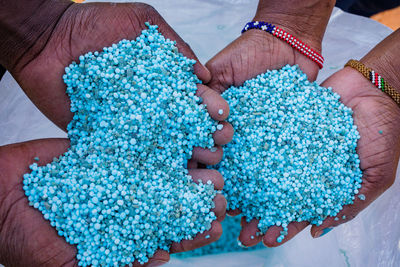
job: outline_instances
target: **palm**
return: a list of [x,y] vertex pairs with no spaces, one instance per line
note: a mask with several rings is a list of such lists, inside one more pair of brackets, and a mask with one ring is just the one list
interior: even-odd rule
[[[42,52],[24,66],[17,66],[12,74],[33,103],[51,120],[61,128],[65,130],[73,115],[70,111],[70,101],[65,92],[66,87],[63,81],[64,68],[73,61],[77,61],[79,56],[90,51],[98,51],[123,39],[135,39],[145,27],[145,22],[158,25],[161,33],[168,38],[176,41],[176,45],[179,51],[187,57],[198,60],[190,48],[172,29],[152,7],[141,3],[125,4],[95,3],[93,4],[80,4],[72,5],[62,16]],[[201,96],[212,118],[222,122],[229,114],[229,108],[226,102],[217,93],[205,86],[199,84],[197,94]],[[195,147],[192,157],[198,162],[206,164],[216,164],[222,156],[221,149],[215,153]],[[226,144],[232,138],[233,132],[229,124],[224,123],[226,127],[222,131],[218,131],[213,135],[216,145]],[[194,66],[194,72],[200,79],[206,82],[210,79],[210,74],[204,66],[197,62]],[[218,113],[218,109],[224,109],[223,116]]]
[[222,92],[227,89],[232,85],[237,86],[241,85],[245,81],[265,72],[269,69],[278,69],[287,64],[293,65],[297,64],[307,75],[310,80],[315,80],[317,76],[318,70],[318,65],[289,46],[289,45],[269,34],[258,30],[250,30],[234,41],[211,59],[206,65],[212,75],[212,79],[208,85],[213,89]]
[[[365,195],[365,200],[356,197],[353,205],[345,206],[341,212],[336,216],[340,219],[335,221],[334,217],[328,217],[321,226],[313,226],[310,233],[317,238],[323,229],[338,225],[352,219],[387,189],[393,183],[400,152],[399,142],[400,138],[400,110],[393,100],[380,91],[359,73],[352,69],[347,68],[336,73],[323,83],[322,86],[327,87],[332,87],[334,91],[340,95],[342,103],[353,110],[353,118],[361,137],[357,145],[357,150],[360,160],[360,167],[363,172],[363,182],[359,193]],[[277,238],[280,234],[281,228],[274,226],[269,229],[263,237],[257,237],[254,239],[250,239],[250,235],[256,235],[258,220],[254,220],[249,223],[243,222],[243,228],[240,237],[241,242],[248,246],[254,245],[262,240],[264,244],[271,247],[283,244],[276,242]],[[289,240],[305,228],[309,224],[306,222],[295,222],[288,225],[288,234],[283,241],[283,243]]]
[[[360,158],[360,167],[363,172],[363,182],[359,193],[366,196],[365,200],[356,197],[354,204],[346,207],[340,212],[339,217],[346,215],[346,221],[355,217],[360,211],[366,207],[387,189],[394,181],[400,150],[399,144],[400,136],[400,110],[396,103],[378,89],[356,71],[350,68],[346,68],[332,76],[326,81],[322,85],[326,87],[332,87],[341,97],[341,101],[353,110],[353,116],[355,125],[357,125],[359,133],[361,137],[357,145],[357,152]],[[328,225],[335,225],[340,224],[331,218],[326,220],[322,226],[313,228],[312,233],[324,228]]]
[[[69,109],[69,100],[65,93],[65,86],[62,79],[64,68],[73,61],[77,61],[79,56],[90,51],[98,51],[123,39],[135,39],[145,27],[144,23],[148,22],[159,25],[160,32],[168,38],[177,41],[177,47],[185,56],[196,59],[194,54],[182,39],[178,36],[152,7],[144,4],[122,4],[97,3],[93,4],[73,5],[63,14],[42,51],[24,66],[17,66],[13,75],[29,97],[45,115],[64,130],[72,118],[72,114]],[[209,73],[197,63],[195,67],[195,71],[199,78],[205,80],[209,79]]]
[[[0,148],[0,181],[2,184],[1,196],[3,196],[0,212],[0,228],[1,232],[0,239],[0,262],[8,266],[77,266],[76,254],[76,250],[75,246],[70,245],[65,242],[64,238],[58,236],[57,231],[45,220],[40,212],[28,205],[28,201],[22,187],[22,178],[23,174],[30,172],[29,165],[33,163],[35,157],[39,156],[39,166],[52,161],[53,158],[59,156],[67,150],[70,142],[66,139],[43,139],[22,143],[5,146]],[[169,258],[168,252],[159,250],[149,262],[153,262],[159,260],[167,262]],[[174,244],[176,252],[184,250],[180,244]],[[137,262],[133,266],[140,266]]]
[[[312,61],[282,41],[267,33],[257,30],[250,30],[235,40],[205,64],[210,71],[212,76],[208,86],[221,93],[231,86],[239,86],[245,81],[265,72],[269,69],[278,69],[287,64],[293,65],[297,64],[307,75],[310,80],[315,80],[319,70],[317,64]],[[248,223],[244,220],[242,222],[243,227],[239,237],[240,241],[247,246],[255,245],[264,238],[264,243],[269,244],[273,243],[278,246],[276,240],[281,230],[279,227],[271,227],[267,234],[263,237],[256,235],[258,231],[257,226],[257,219]],[[296,222],[289,225],[289,232],[286,240],[307,226],[306,222],[300,223]],[[228,211],[232,215],[237,215],[240,210]]]
[[56,230],[52,228],[39,211],[30,207],[27,199],[22,188],[22,174],[29,172],[29,165],[33,163],[35,156],[40,155],[40,165],[52,160],[52,158],[58,156],[66,150],[69,144],[67,140],[59,139],[52,140],[39,140],[23,145],[18,144],[7,146],[0,148],[0,180],[2,184],[2,196],[5,196],[2,202],[0,219],[1,223],[0,227],[1,231],[0,240],[2,254],[6,258],[1,258],[1,262],[8,266],[60,266],[64,264],[67,266],[72,266],[76,264],[75,259],[76,252],[74,247],[66,243],[63,238],[58,236]]
[[[57,232],[43,217],[39,211],[29,206],[22,185],[23,174],[30,172],[29,167],[34,161],[35,156],[40,158],[39,165],[43,165],[48,163],[65,152],[69,146],[69,141],[65,139],[43,139],[0,147],[0,222],[0,262],[8,266],[77,266],[75,246],[68,245],[62,237],[58,236]],[[213,242],[219,238],[222,233],[220,222],[214,221],[210,230],[197,235],[193,240],[184,240],[179,243],[172,243],[170,252],[175,253],[193,249]],[[222,176],[214,170],[198,169],[189,169],[189,173],[195,182],[201,180],[205,182],[212,180],[217,190],[221,190],[223,185]],[[223,219],[226,207],[225,201],[222,195],[217,195],[214,200],[215,206],[214,211],[219,221]],[[170,258],[166,251],[158,250],[148,263],[159,261],[165,264]],[[133,266],[140,266],[136,261]]]

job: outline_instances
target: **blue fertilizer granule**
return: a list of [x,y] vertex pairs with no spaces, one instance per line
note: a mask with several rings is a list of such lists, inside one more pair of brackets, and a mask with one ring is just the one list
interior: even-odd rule
[[231,123],[235,131],[232,142],[225,146],[223,159],[216,167],[225,179],[224,194],[228,202],[228,210],[240,209],[247,222],[255,218],[259,220],[258,228],[263,234],[272,226],[280,226],[284,229],[276,241],[281,242],[287,233],[289,222],[309,221],[312,225],[320,225],[327,216],[336,216],[344,205],[351,204],[361,185],[362,172],[359,167],[360,161],[356,151],[357,142],[360,137],[356,127],[353,123],[352,110],[339,101],[340,96],[328,88],[321,87],[308,81],[306,75],[296,66],[287,65],[281,69],[269,71],[245,82],[242,86],[229,88],[222,94],[230,106],[230,115],[227,121]]
[[73,119],[68,126],[68,133],[71,143],[69,150],[53,162],[40,167],[35,163],[30,166],[32,172],[24,175],[24,190],[29,199],[29,204],[41,211],[44,216],[68,243],[77,245],[77,257],[80,266],[123,266],[136,261],[144,264],[159,249],[168,250],[172,242],[192,239],[198,234],[210,229],[212,221],[216,219],[213,200],[216,194],[212,184],[194,183],[185,166],[195,146],[213,148],[212,134],[216,129],[218,123],[211,119],[200,99],[195,95],[199,81],[193,73],[194,60],[186,58],[178,52],[174,42],[164,38],[157,30],[157,26],[146,24],[148,28],[134,41],[123,40],[98,52],[90,52],[79,57],[79,63],[73,62],[65,71],[64,79],[71,102],[71,110],[74,114]]
[[183,258],[199,256],[229,252],[235,252],[246,251],[265,248],[261,243],[253,247],[249,247],[239,246],[238,241],[238,237],[241,230],[240,222],[241,220],[241,216],[229,217],[231,216],[227,216],[221,224],[223,229],[223,233],[219,240],[203,247],[198,248],[194,250],[176,254],[175,257],[179,258]]

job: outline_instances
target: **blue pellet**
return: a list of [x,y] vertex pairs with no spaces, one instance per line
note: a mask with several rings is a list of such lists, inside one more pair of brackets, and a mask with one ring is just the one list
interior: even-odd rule
[[230,106],[230,114],[227,121],[231,123],[235,132],[232,142],[224,146],[224,153],[222,161],[214,167],[221,172],[225,179],[224,193],[228,202],[228,210],[240,209],[247,220],[259,219],[258,227],[263,234],[272,226],[280,226],[284,229],[276,240],[281,243],[287,233],[289,223],[296,221],[307,221],[315,225],[321,225],[325,218],[337,215],[344,205],[351,204],[361,185],[362,173],[359,166],[360,161],[356,151],[357,142],[360,137],[352,117],[352,110],[341,103],[339,95],[333,92],[331,88],[325,88],[309,82],[305,74],[296,66],[287,65],[281,69],[269,71],[245,82],[242,86],[229,88],[222,95]]
[[212,134],[219,123],[212,120],[201,100],[195,95],[199,81],[193,73],[194,60],[185,57],[179,53],[173,41],[164,38],[157,30],[157,26],[147,24],[148,28],[135,40],[123,40],[98,52],[90,52],[79,57],[79,63],[74,62],[65,69],[64,79],[71,102],[71,110],[74,114],[73,119],[68,126],[68,136],[72,143],[68,151],[47,165],[39,167],[36,162],[30,166],[31,173],[24,175],[24,189],[32,206],[40,210],[68,243],[77,245],[77,257],[80,266],[124,266],[133,262],[146,263],[158,249],[168,250],[171,243],[194,238],[198,234],[210,229],[211,222],[217,218],[211,210],[215,207],[213,200],[216,194],[212,184],[194,183],[185,167],[194,147],[210,148],[214,146]]

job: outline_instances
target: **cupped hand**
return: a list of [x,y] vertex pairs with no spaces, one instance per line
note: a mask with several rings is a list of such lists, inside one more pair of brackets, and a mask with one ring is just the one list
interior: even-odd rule
[[[28,50],[10,71],[26,94],[39,109],[44,114],[58,126],[65,130],[73,115],[70,110],[70,101],[65,91],[66,87],[63,81],[64,68],[74,61],[78,61],[79,56],[90,51],[98,51],[123,39],[133,40],[146,28],[145,22],[159,26],[158,30],[167,38],[175,41],[179,52],[189,58],[194,59],[198,62],[194,66],[194,73],[205,83],[209,81],[211,77],[210,73],[198,60],[189,46],[182,40],[153,7],[140,3],[89,3],[87,4],[71,4],[61,15],[47,40],[38,40],[37,43],[44,43],[42,49],[33,54]],[[201,86],[197,94],[202,96],[212,117],[217,120],[222,121],[228,116],[229,110],[227,103],[218,95],[205,86]],[[229,126],[215,139],[218,146],[230,141],[233,132],[229,133]],[[219,108],[224,111],[221,116],[218,112]]]
[[[206,63],[206,67],[211,71],[211,79],[207,85],[212,89],[220,93],[224,92],[231,86],[240,86],[245,81],[254,78],[258,75],[272,69],[278,69],[286,65],[298,65],[307,76],[310,81],[314,81],[318,76],[319,65],[283,41],[272,35],[261,30],[253,29],[245,32]],[[274,1],[260,1],[257,11],[253,21],[263,21],[271,23],[287,31],[319,53],[321,53],[321,44],[327,23],[334,4],[332,0],[322,1],[309,0],[296,2],[283,0],[278,2]],[[257,231],[258,220],[253,220],[248,223],[242,217],[242,229],[239,238],[242,243],[247,246],[255,245],[263,239],[268,240],[275,240],[279,235],[279,230],[272,227],[267,235],[256,235]],[[289,225],[289,232],[285,241],[294,235],[293,231],[297,232],[306,227],[309,223],[297,222]],[[233,216],[240,214],[241,210],[231,210],[226,212]]]
[[[41,40],[45,44],[39,53],[31,54],[27,52],[19,63],[10,70],[12,74],[28,96],[41,111],[58,126],[65,130],[72,118],[69,99],[65,92],[66,87],[62,79],[65,67],[73,61],[77,61],[80,55],[92,51],[96,51],[124,39],[135,39],[145,27],[145,22],[158,25],[158,29],[165,37],[175,41],[179,51],[187,57],[197,60],[194,69],[195,74],[204,82],[208,82],[210,75],[209,71],[201,65],[188,45],[180,38],[151,6],[137,3],[129,4],[93,3],[95,4],[73,4],[61,15],[48,40]],[[65,152],[69,145],[68,140],[38,140],[29,142],[7,146],[0,148],[0,181],[2,185],[0,193],[2,198],[0,214],[1,250],[6,252],[0,258],[7,266],[55,266],[62,265],[73,266],[77,264],[75,257],[76,253],[75,247],[67,244],[43,218],[40,212],[30,207],[22,189],[22,175],[29,171],[28,167],[36,156],[40,157],[39,165],[45,164]],[[217,190],[223,189],[223,178],[217,171],[194,169],[198,163],[215,164],[222,158],[221,146],[231,140],[233,132],[229,124],[222,122],[225,128],[212,134],[218,149],[214,152],[207,149],[195,148],[192,155],[194,163],[188,164],[189,173],[195,181],[202,180],[212,180]],[[170,252],[174,253],[193,249],[210,243],[218,239],[222,232],[220,222],[225,215],[226,199],[218,193],[214,201],[217,220],[213,222],[210,230],[196,236],[195,240],[185,240],[179,243],[173,243]],[[203,85],[198,85],[197,95],[202,97],[212,118],[219,121],[225,120],[229,113],[229,107],[219,94]],[[169,260],[169,253],[159,250],[150,261],[149,265],[165,263]],[[223,113],[218,112],[222,109]]]
[[[357,71],[347,66],[333,75],[324,82],[321,86],[330,87],[341,96],[340,102],[352,109],[354,122],[361,136],[357,145],[357,150],[360,160],[360,167],[363,172],[363,178],[362,186],[352,205],[345,206],[336,217],[327,217],[321,226],[311,226],[311,236],[318,237],[335,227],[352,219],[391,186],[394,181],[400,152],[400,109],[394,101],[378,89],[369,81]],[[243,219],[240,240],[245,246],[252,246],[261,241],[267,246],[271,247],[278,246],[289,240],[306,227],[309,222],[298,222],[290,223],[288,227],[288,234],[280,244],[276,240],[283,228],[272,226],[263,236],[256,236],[258,220],[253,220],[247,224]],[[249,238],[253,235],[254,239]]]
[[[35,162],[34,158],[39,157],[38,165],[44,165],[52,161],[54,157],[58,157],[68,149],[70,142],[66,139],[43,139],[0,147],[0,263],[8,267],[17,266],[77,266],[75,246],[67,244],[63,237],[58,236],[57,231],[43,217],[40,211],[30,206],[22,187],[22,180],[23,174],[30,172],[29,165]],[[210,243],[217,240],[223,232],[219,221],[225,215],[226,201],[219,193],[214,200],[215,205],[214,212],[218,219],[213,222],[210,230],[198,235],[192,240],[185,240],[179,243],[173,243],[170,252],[175,253],[193,249]],[[223,186],[223,178],[218,172],[211,170],[189,169],[189,173],[195,182],[200,179],[204,182],[211,180],[214,184],[216,189],[221,190]],[[155,266],[168,262],[170,254],[159,249],[146,265]],[[136,261],[133,266],[141,266]]]
[[[48,40],[43,41],[45,44],[39,53],[31,55],[29,49],[23,56],[16,66],[11,70],[12,74],[33,103],[52,121],[61,128],[65,130],[67,125],[72,119],[72,114],[70,110],[70,102],[65,92],[66,87],[63,81],[62,77],[65,72],[64,68],[74,61],[79,62],[79,56],[90,51],[100,51],[104,47],[109,46],[123,39],[135,39],[146,27],[145,22],[159,25],[159,30],[163,35],[172,40],[176,40],[179,51],[189,58],[197,59],[187,44],[175,33],[154,8],[148,5],[139,3],[124,4],[106,3],[91,3],[87,4],[71,4],[60,16]],[[206,82],[210,79],[210,73],[198,62],[194,69],[199,78]]]
[[[74,61],[78,61],[79,56],[90,51],[98,51],[123,39],[135,39],[146,28],[145,21],[159,26],[158,30],[167,38],[175,40],[178,51],[187,57],[198,61],[194,66],[194,73],[204,82],[208,82],[211,78],[210,73],[199,61],[189,46],[182,40],[153,7],[140,3],[126,3],[122,4],[110,3],[91,3],[87,4],[71,4],[60,17],[47,40],[38,40],[37,43],[46,43],[39,53],[30,54],[29,49],[25,54],[10,71],[29,98],[44,114],[58,126],[65,130],[73,115],[70,110],[70,101],[65,91],[66,87],[63,81],[64,68]],[[231,125],[225,122],[221,122],[224,126],[222,130],[216,131],[213,135],[216,146],[216,151],[202,148],[194,148],[191,160],[188,165],[191,169],[197,167],[197,163],[210,164],[217,164],[222,159],[222,150],[220,146],[226,144],[232,139],[233,133]],[[201,97],[211,117],[219,122],[226,119],[229,113],[228,105],[219,94],[204,85],[198,85],[197,95]],[[223,110],[223,114],[219,114],[219,110]]]

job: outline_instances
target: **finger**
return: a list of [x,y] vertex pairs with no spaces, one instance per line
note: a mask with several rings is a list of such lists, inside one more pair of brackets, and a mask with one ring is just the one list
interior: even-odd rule
[[150,260],[144,264],[140,264],[140,263],[136,261],[133,263],[133,267],[145,267],[143,266],[149,267],[153,267],[160,266],[165,264],[169,261],[170,257],[168,252],[164,250],[159,250],[157,251],[156,251],[152,258],[148,259]]
[[228,210],[227,213],[229,216],[236,216],[240,214],[241,212],[241,210],[239,209],[235,209],[233,210]]
[[[50,226],[50,222],[46,221],[40,211],[33,208],[29,208],[28,199],[24,193],[22,180],[24,174],[31,172],[28,166],[35,162],[39,162],[40,166],[52,161],[53,157],[57,157],[67,150],[69,143],[68,139],[43,139],[7,145],[0,147],[0,194],[5,197],[2,198],[2,207],[9,207],[7,215],[2,222],[2,239],[4,247],[11,241],[12,244],[21,242],[21,237],[24,245],[21,249],[21,253],[29,252],[31,248],[42,248],[46,247],[48,250],[48,266],[58,266],[60,262],[68,262],[72,264],[76,262],[76,247],[66,243],[62,237],[58,235],[56,230]],[[31,266],[26,261],[30,259],[20,258],[15,263],[18,266]],[[39,157],[39,161],[35,160],[34,157]]]
[[215,144],[222,145],[224,145],[228,143],[232,140],[234,134],[234,130],[231,124],[227,122],[220,122],[218,126],[217,125],[217,130],[213,133],[213,137]]
[[194,169],[198,168],[198,163],[195,161],[190,159],[189,161],[188,159],[187,165],[187,169]]
[[341,224],[349,221],[356,217],[356,216],[359,212],[357,205],[348,205],[343,208],[336,216],[326,218],[320,226],[313,225],[311,228],[310,232],[312,236],[312,237],[316,238],[321,237],[325,235],[331,231],[335,227]]
[[[200,181],[205,184],[210,180],[214,186],[215,190],[223,190],[224,180],[221,174],[217,170],[207,169],[189,169],[189,173],[192,177],[193,180],[197,183]],[[222,221],[225,217],[227,202],[225,198],[222,194],[217,194],[214,199],[215,206],[212,211],[214,212],[216,216],[218,221]]]
[[309,225],[309,222],[293,222],[288,225],[287,235],[285,235],[283,240],[280,242],[277,241],[277,238],[281,235],[281,231],[283,231],[283,227],[274,226],[270,227],[267,231],[263,237],[263,244],[268,247],[276,247],[281,245],[293,238],[296,235]]
[[159,31],[167,38],[171,40],[176,41],[176,45],[178,49],[178,51],[188,58],[196,60],[194,67],[194,72],[199,79],[205,83],[209,82],[211,79],[211,74],[209,70],[201,63],[189,45],[189,44],[184,41],[172,28],[158,13],[157,20],[159,21],[155,24],[159,25]]
[[259,243],[262,239],[262,235],[256,235],[259,231],[258,226],[258,220],[254,219],[249,222],[247,222],[245,217],[241,217],[241,223],[242,229],[240,233],[239,238],[240,241],[244,246],[249,247],[253,246]]
[[204,184],[208,182],[209,181],[211,181],[214,186],[215,190],[222,190],[224,185],[224,180],[222,176],[217,170],[209,169],[189,169],[189,174],[196,183],[200,182],[199,181],[199,180]]
[[217,194],[214,199],[215,207],[212,211],[213,211],[217,218],[217,221],[221,222],[224,220],[226,212],[227,202],[225,198],[222,194]]
[[203,104],[206,104],[207,111],[208,111],[210,115],[214,120],[221,121],[225,120],[228,117],[229,113],[229,106],[225,99],[223,99],[221,95],[217,92],[202,84],[198,84],[197,87],[196,95],[202,98],[203,100]]
[[211,149],[208,149],[199,147],[195,147],[193,150],[192,157],[191,159],[200,163],[208,165],[214,165],[220,162],[222,158],[223,154],[223,152],[222,147],[217,145]]
[[220,223],[221,222],[215,221],[211,223],[211,229],[202,233],[200,233],[192,240],[184,240],[178,243],[172,243],[170,251],[172,253],[177,253],[192,250],[209,244],[216,241],[221,237],[222,233],[222,227]]

